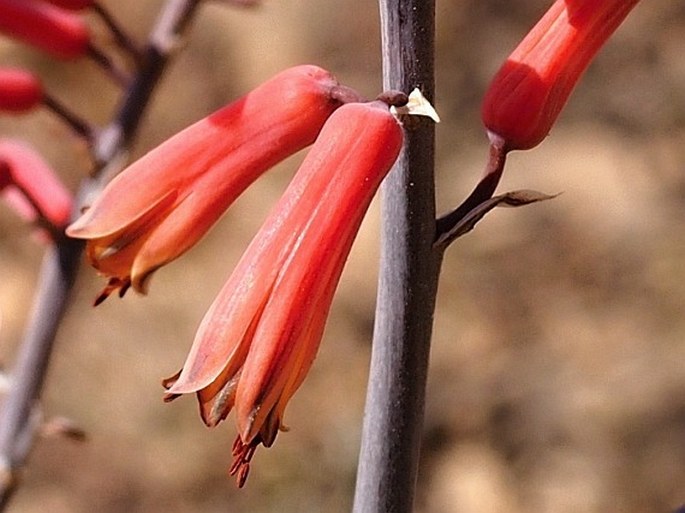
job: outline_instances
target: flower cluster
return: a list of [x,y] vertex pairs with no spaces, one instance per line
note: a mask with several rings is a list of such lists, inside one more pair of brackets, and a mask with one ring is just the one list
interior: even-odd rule
[[254,450],[260,443],[270,447],[283,423],[282,419],[287,402],[303,381],[317,352],[334,291],[362,218],[379,184],[398,156],[403,140],[402,129],[383,102],[355,103],[343,106],[329,118],[293,180],[255,237],[203,320],[185,364],[179,375],[167,381],[170,396],[197,392],[202,418],[208,426],[216,425],[235,407],[238,433],[234,447],[234,463],[230,472],[238,474],[238,483],[244,484]]
[[318,67],[305,65],[292,68],[280,73],[238,100],[180,132],[136,162],[115,178],[82,217],[69,227],[68,235],[87,240],[87,255],[91,265],[110,278],[107,286],[96,302],[103,301],[114,289],[123,295],[130,286],[142,294],[152,272],[183,254],[201,238],[245,188],[275,164],[312,143],[329,115],[350,97],[355,98],[353,92],[339,84],[330,73]]
[[[75,12],[93,6],[93,0],[0,0],[0,33],[42,51],[55,58],[64,60],[92,57],[106,68],[111,65],[109,59],[93,46],[88,26],[83,16]],[[71,215],[73,198],[50,167],[28,144],[11,140],[0,140],[0,191],[4,200],[24,218],[40,226],[50,237],[42,240],[55,240],[61,238]],[[89,138],[91,130],[89,126],[45,91],[41,79],[30,71],[22,68],[0,67],[0,114],[24,114],[40,106],[45,106],[58,116],[80,135]]]
[[180,256],[197,243],[245,188],[279,161],[313,143],[298,172],[245,253],[201,323],[183,370],[165,381],[168,400],[187,393],[197,394],[202,419],[209,426],[215,426],[235,409],[237,432],[232,470],[241,486],[246,480],[252,455],[259,444],[270,446],[283,425],[284,408],[305,377],[316,355],[334,292],[348,254],[364,214],[378,186],[398,156],[403,140],[403,130],[385,101],[363,102],[356,92],[338,83],[330,73],[316,66],[304,65],[285,70],[219,111],[191,125],[138,160],[116,177],[81,217],[67,229],[67,235],[86,240],[86,254],[91,264],[109,279],[96,304],[118,289],[121,296],[130,287],[145,294],[150,274]]
[[[385,101],[364,102],[356,93],[338,83],[330,73],[316,66],[296,66],[277,75],[239,99],[175,135],[123,171],[67,230],[69,236],[86,240],[87,259],[108,281],[96,304],[118,289],[120,297],[130,288],[146,294],[151,273],[185,253],[213,226],[236,198],[263,173],[288,156],[313,143],[303,163],[202,320],[182,370],[164,381],[168,402],[183,394],[197,394],[202,421],[209,427],[217,426],[234,410],[237,431],[231,469],[241,487],[246,481],[254,452],[259,445],[271,446],[282,427],[286,406],[307,375],[318,350],[333,295],[360,223],[378,186],[398,156],[403,143],[403,129],[388,104],[393,94],[382,95]],[[503,151],[532,148],[546,136],[579,78],[597,52],[638,0],[558,0],[517,48],[494,79],[483,103],[483,119],[491,137]]]
[[[316,355],[336,286],[360,223],[377,188],[400,153],[403,131],[389,104],[400,105],[407,99],[401,92],[390,100],[366,102],[353,90],[340,84],[329,72],[317,66],[303,65],[285,70],[232,103],[181,131],[121,172],[69,227],[74,202],[50,167],[27,144],[0,140],[0,194],[24,217],[39,226],[41,234],[61,241],[64,235],[85,241],[86,258],[108,280],[95,304],[117,291],[122,297],[129,288],[146,294],[152,273],[184,254],[208,232],[235,199],[266,171],[289,156],[313,144],[303,164],[202,321],[188,357],[179,374],[165,381],[167,400],[182,394],[197,394],[204,423],[215,427],[234,409],[238,431],[232,469],[242,487],[257,445],[271,446],[282,427],[285,407],[304,379]],[[108,58],[96,48],[81,10],[90,8],[102,15],[102,7],[91,0],[0,0],[0,32],[60,59],[93,58],[124,85],[129,81],[126,73],[114,68]],[[11,114],[24,113],[40,106],[49,107],[90,143],[96,131],[47,94],[39,77],[22,68],[0,68],[0,111]],[[136,50],[114,26],[113,35],[126,51]],[[248,5],[256,2],[241,0],[236,3]]]
[[[116,291],[122,297],[129,288],[146,294],[152,273],[193,248],[248,186],[285,158],[313,144],[302,164],[201,322],[186,360],[178,374],[164,381],[167,401],[185,394],[196,394],[205,425],[215,427],[234,410],[237,432],[231,469],[241,487],[247,478],[253,454],[259,445],[271,446],[283,425],[286,406],[305,378],[319,348],[332,299],[360,223],[377,188],[399,155],[404,135],[396,114],[410,108],[403,93],[389,92],[368,103],[321,67],[304,65],[285,70],[223,108],[179,132],[121,172],[68,229],[66,235],[85,241],[87,261],[108,279],[96,305]],[[639,0],[556,0],[505,62],[489,86],[481,111],[494,151],[492,173],[468,208],[493,192],[509,151],[534,148],[547,136],[575,86],[599,50]],[[0,0],[0,32],[64,60],[91,56],[123,84],[129,79],[95,47],[81,11],[90,8],[101,10],[92,0]],[[54,239],[61,238],[72,214],[72,198],[49,167],[30,147],[15,141],[0,141],[0,192],[17,211]],[[78,132],[87,133],[87,128],[46,93],[40,79],[25,69],[0,68],[0,112],[23,113],[44,104],[68,120]],[[233,0],[249,6],[253,1]]]

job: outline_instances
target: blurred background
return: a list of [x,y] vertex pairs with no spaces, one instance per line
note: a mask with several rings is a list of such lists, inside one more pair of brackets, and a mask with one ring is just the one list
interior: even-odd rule
[[[520,209],[498,209],[446,252],[436,315],[416,511],[420,513],[532,513],[667,512],[685,502],[685,84],[685,2],[651,0],[638,6],[597,58],[546,141],[534,151],[512,154],[500,191],[528,188],[561,195],[554,200]],[[246,489],[238,490],[227,474],[234,431],[232,419],[212,431],[202,425],[192,396],[164,405],[160,380],[180,368],[201,317],[301,159],[299,154],[253,185],[198,247],[154,276],[149,297],[111,298],[95,310],[90,306],[104,281],[84,265],[52,361],[44,402],[46,415],[70,417],[89,433],[85,444],[52,438],[38,441],[26,470],[24,482],[8,511],[65,513],[296,512],[349,512],[353,495],[373,323],[378,252],[378,201],[368,214],[340,284],[318,360],[286,411],[289,433],[282,433],[271,450],[258,449]],[[370,97],[381,91],[378,20],[375,1],[265,0],[259,9],[245,10],[207,1],[194,21],[185,47],[169,68],[148,111],[134,149],[134,158],[286,67],[306,62],[321,65]],[[547,0],[437,2],[437,108],[444,121],[437,127],[438,210],[443,212],[461,202],[475,184],[486,160],[487,146],[478,105],[491,75],[551,2]],[[43,251],[9,209],[0,205],[0,363],[10,368],[25,323]],[[92,122],[104,125],[117,107],[119,92],[91,62],[60,63],[3,38],[0,42],[0,65],[22,65],[40,74],[51,93]],[[26,116],[0,118],[0,136],[26,139],[40,150],[73,189],[90,168],[85,146],[47,112],[40,110]],[[104,0],[104,4],[138,41],[143,42],[163,1]],[[91,18],[96,40],[107,49],[112,43],[99,21]]]

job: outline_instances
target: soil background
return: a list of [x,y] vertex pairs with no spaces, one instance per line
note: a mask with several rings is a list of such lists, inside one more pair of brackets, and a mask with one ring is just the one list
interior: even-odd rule
[[[500,190],[532,189],[561,195],[552,201],[520,209],[497,209],[446,253],[436,313],[416,511],[420,513],[665,513],[685,502],[685,78],[685,2],[652,0],[640,4],[596,59],[546,141],[533,151],[512,154]],[[239,491],[227,474],[234,431],[232,419],[212,431],[201,424],[193,397],[163,404],[160,380],[180,367],[200,319],[302,158],[301,153],[270,172],[244,195],[197,248],[155,274],[148,297],[112,298],[94,310],[90,305],[104,282],[84,264],[52,361],[43,407],[48,416],[67,416],[89,433],[85,444],[50,437],[38,442],[25,472],[23,485],[8,510],[12,513],[346,512],[352,503],[372,333],[378,256],[378,200],[367,216],[342,279],[317,361],[286,412],[290,432],[280,434],[273,448],[258,450],[247,486]],[[196,17],[185,46],[164,77],[135,143],[133,159],[291,64],[318,63],[371,98],[381,91],[378,17],[375,1],[265,0],[260,9],[244,10],[208,1]],[[437,127],[438,211],[443,212],[458,204],[476,183],[488,154],[478,106],[491,76],[550,1],[438,1],[436,106],[444,121]],[[12,212],[0,205],[0,363],[10,368],[30,305],[43,250]],[[105,124],[118,104],[119,92],[91,62],[58,62],[2,38],[0,65],[24,65],[40,74],[52,94],[94,123]],[[23,117],[0,117],[0,136],[26,139],[40,150],[73,189],[89,169],[86,147],[48,113],[40,110]],[[143,41],[163,1],[108,0],[103,3],[139,41]],[[112,40],[93,16],[94,38],[109,50]]]

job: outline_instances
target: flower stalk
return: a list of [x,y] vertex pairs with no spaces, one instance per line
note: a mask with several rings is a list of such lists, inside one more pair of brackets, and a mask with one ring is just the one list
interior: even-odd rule
[[51,95],[45,92],[42,101],[43,105],[63,122],[77,135],[82,138],[88,145],[92,147],[97,137],[97,129],[92,125],[67,107],[61,102]]
[[[119,47],[125,50],[134,61],[138,67],[142,67],[144,53],[127,33],[123,30],[119,24],[105,7],[98,2],[92,1],[90,6],[94,13],[97,14],[110,31]],[[87,3],[85,1],[81,3]]]
[[[382,214],[381,257],[375,328],[353,513],[408,513],[412,511],[420,451],[428,360],[441,252],[433,248],[435,232],[434,157],[434,124],[429,118],[417,117],[405,129],[405,145],[396,164],[382,186]],[[434,46],[435,4],[433,0],[380,0],[383,67],[383,88],[408,92],[418,87],[431,102],[434,97]]]

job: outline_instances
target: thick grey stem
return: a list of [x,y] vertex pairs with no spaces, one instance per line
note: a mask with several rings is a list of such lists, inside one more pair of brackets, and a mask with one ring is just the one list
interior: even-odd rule
[[[0,511],[4,510],[17,486],[19,472],[28,456],[37,427],[33,413],[42,391],[56,334],[71,293],[82,251],[81,242],[62,238],[46,253],[33,306],[12,374],[11,386],[0,411]],[[198,0],[169,0],[153,30],[143,66],[129,89],[114,121],[99,134],[94,145],[98,166],[92,178],[84,181],[78,193],[78,204],[97,193],[123,164],[127,148],[139,124],[142,114],[161,75],[170,54],[175,48],[183,30],[198,4]]]
[[[426,380],[436,292],[442,252],[432,248],[435,231],[434,168],[434,127],[431,120],[413,117],[405,126],[405,145],[398,161],[382,187],[382,225],[380,276],[369,385],[367,396],[354,507],[354,513],[409,513],[413,507],[423,422]],[[384,88],[409,92],[417,86],[431,102],[434,95],[434,0],[380,0],[382,33]]]
[[76,273],[79,259],[81,245],[68,240],[64,240],[50,249],[45,255],[33,306],[18,357],[12,373],[12,383],[0,416],[0,509],[4,508],[17,482],[16,473],[27,457],[32,443],[33,431],[36,427],[31,420],[31,414],[42,387],[58,325],[58,320],[62,317]]

